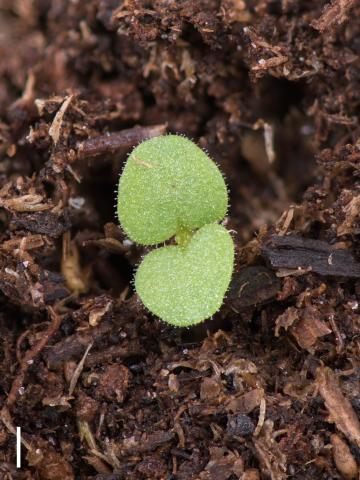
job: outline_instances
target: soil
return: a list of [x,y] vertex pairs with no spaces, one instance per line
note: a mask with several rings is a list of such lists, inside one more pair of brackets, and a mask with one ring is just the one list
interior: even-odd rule
[[[0,0],[0,479],[80,479],[115,480],[126,479],[207,480],[358,479],[360,459],[360,315],[359,311],[360,277],[360,3],[355,0],[310,1],[304,0],[72,0]],[[132,287],[133,271],[145,251],[127,242],[114,215],[115,189],[127,153],[143,139],[168,132],[185,133],[210,153],[226,176],[231,198],[227,227],[232,230],[237,252],[236,269],[226,301],[214,318],[193,329],[170,328],[144,310]],[[22,428],[22,467],[17,470],[15,427]]]

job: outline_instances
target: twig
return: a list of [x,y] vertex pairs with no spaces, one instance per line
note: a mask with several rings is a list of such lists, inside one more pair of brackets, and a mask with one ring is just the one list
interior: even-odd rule
[[11,389],[6,401],[6,406],[11,406],[16,400],[20,387],[21,387],[26,374],[29,367],[37,356],[43,349],[49,341],[50,339],[58,329],[62,321],[62,317],[56,314],[53,309],[49,305],[48,310],[51,318],[51,322],[42,337],[36,345],[31,349],[27,351],[21,363],[20,367],[20,371],[13,381]]
[[24,340],[28,335],[30,333],[30,329],[26,329],[18,338],[16,344],[16,354],[17,360],[20,364],[21,362],[21,345]]
[[[16,429],[13,424],[12,421],[10,413],[6,406],[5,406],[1,409],[0,414],[0,419],[11,434],[16,435]],[[21,439],[21,443],[25,446],[25,448],[30,451],[32,450],[30,443],[25,440],[22,435]]]
[[103,135],[88,139],[82,142],[77,144],[78,158],[82,159],[94,157],[109,154],[113,155],[122,150],[130,148],[146,139],[162,135],[166,132],[167,124],[160,124],[146,127],[136,126],[132,128],[123,130],[106,135]]

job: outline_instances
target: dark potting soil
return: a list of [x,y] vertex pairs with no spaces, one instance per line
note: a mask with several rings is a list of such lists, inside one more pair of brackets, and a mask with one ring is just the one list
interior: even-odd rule
[[[0,479],[96,480],[159,479],[169,480],[358,479],[360,454],[360,322],[359,307],[360,283],[360,5],[354,0],[311,1],[293,0],[90,0],[86,1],[44,0],[0,0]],[[176,131],[192,138],[212,156],[226,176],[231,199],[226,226],[232,230],[237,251],[236,268],[227,298],[218,315],[199,326],[185,330],[170,328],[144,310],[132,288],[132,276],[144,250],[126,242],[114,214],[116,184],[127,154],[141,139]],[[16,469],[16,426],[22,429],[22,468]]]

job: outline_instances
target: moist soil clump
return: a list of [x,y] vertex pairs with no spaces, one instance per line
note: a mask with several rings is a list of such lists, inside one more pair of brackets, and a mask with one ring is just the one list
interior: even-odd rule
[[[110,480],[135,479],[207,480],[358,479],[360,457],[360,310],[360,187],[360,7],[357,1],[243,0],[149,0],[27,1],[1,0],[0,5],[0,478],[59,480],[85,479]],[[214,318],[191,329],[173,329],[146,312],[133,290],[131,278],[145,251],[127,240],[115,219],[115,189],[128,152],[142,140],[167,133],[181,133],[193,139],[211,155],[225,175],[231,196],[226,226],[232,230],[236,249],[236,266],[226,301]],[[22,468],[16,469],[16,429],[22,428]]]

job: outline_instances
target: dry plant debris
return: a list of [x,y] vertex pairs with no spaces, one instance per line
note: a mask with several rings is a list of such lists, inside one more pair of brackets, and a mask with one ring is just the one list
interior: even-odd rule
[[[85,2],[1,0],[0,13],[0,478],[26,480],[131,480],[162,479],[175,480],[358,479],[360,458],[360,310],[360,119],[359,2],[352,0],[323,0],[316,2],[293,0],[123,0],[89,0]],[[225,304],[214,319],[188,331],[165,327],[143,309],[131,286],[133,270],[147,251],[128,240],[115,222],[114,190],[129,151],[144,139],[166,133],[182,133],[207,150],[226,176],[231,196],[226,228],[234,232],[237,266]],[[23,428],[23,469],[15,469],[15,425]]]

